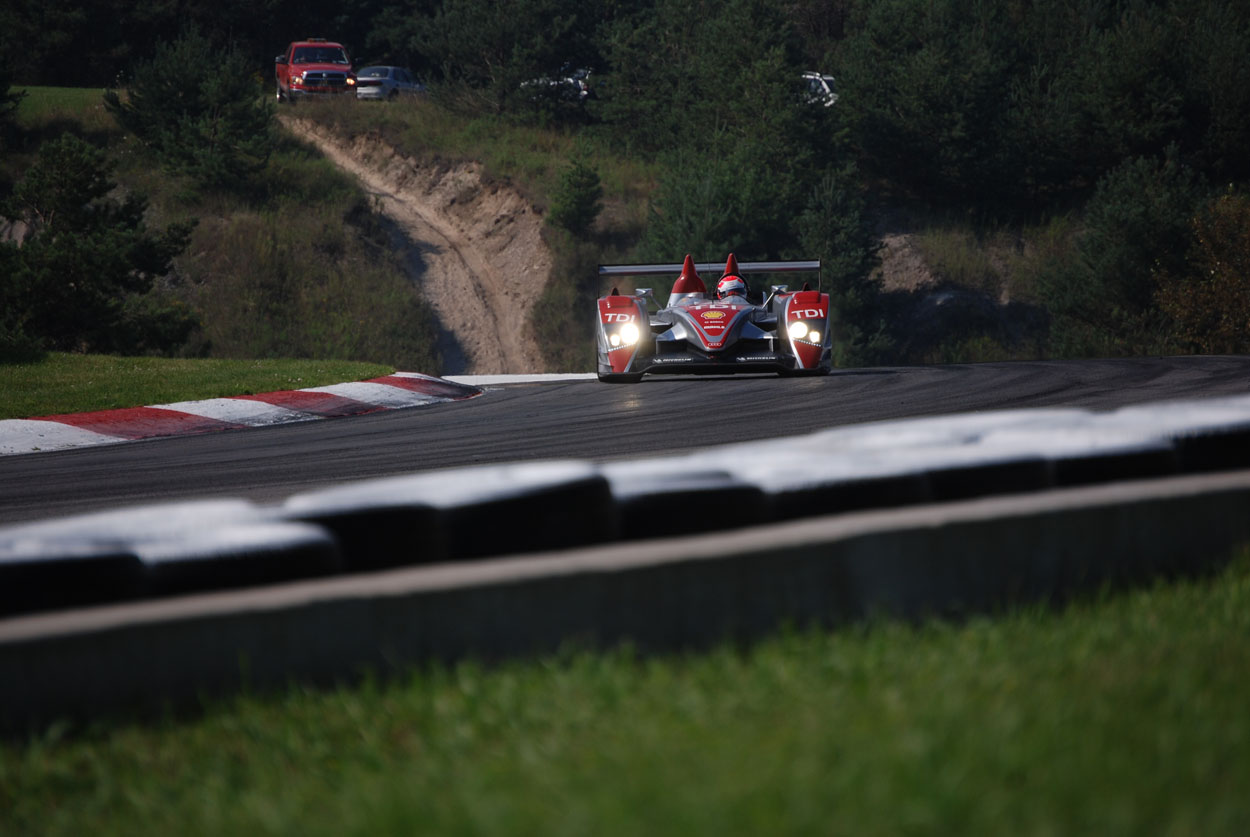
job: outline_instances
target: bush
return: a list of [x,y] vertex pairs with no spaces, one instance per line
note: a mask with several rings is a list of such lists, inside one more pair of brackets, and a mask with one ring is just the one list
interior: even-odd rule
[[799,237],[804,255],[818,257],[822,260],[821,280],[823,289],[828,290],[834,311],[835,335],[835,362],[840,366],[855,366],[881,362],[891,353],[892,343],[886,328],[879,286],[871,277],[879,262],[880,244],[871,231],[857,187],[857,176],[852,166],[839,172],[827,174],[811,191],[807,206],[799,218]]
[[1085,229],[1079,240],[1077,259],[1056,267],[1042,279],[1042,296],[1054,317],[1051,349],[1059,356],[1148,354],[1166,350],[1168,326],[1155,304],[1156,276],[1183,274],[1191,233],[1191,218],[1207,190],[1200,175],[1181,161],[1174,146],[1164,158],[1139,157],[1125,162],[1101,180],[1085,211]]
[[234,188],[266,165],[275,145],[273,105],[260,94],[252,78],[253,69],[247,57],[233,50],[217,50],[208,39],[190,31],[171,44],[159,47],[153,60],[135,66],[124,103],[112,89],[104,94],[105,107],[124,128],[132,132],[151,148],[170,171],[191,176],[200,186]]
[[595,302],[601,291],[597,269],[600,253],[594,244],[576,239],[566,232],[552,230],[550,245],[553,256],[551,274],[531,314],[534,331],[549,370],[560,372],[585,372],[595,368]]
[[[42,146],[37,160],[16,187],[5,214],[26,221],[33,231],[20,246],[5,245],[8,268],[4,273],[5,327],[13,341],[25,337],[46,342],[49,348],[77,351],[111,351],[127,340],[125,309],[152,289],[154,278],[170,272],[172,258],[185,247],[192,225],[175,224],[158,233],[149,232],[144,221],[147,200],[136,194],[113,198],[112,166],[99,150],[70,134]],[[176,342],[162,342],[150,348],[163,351],[176,348]],[[177,329],[165,336],[177,341]]]
[[563,172],[558,185],[551,198],[551,205],[547,218],[548,223],[564,229],[579,238],[584,238],[602,210],[603,190],[598,173],[589,166],[583,157],[575,158]]
[[9,134],[13,125],[15,113],[22,100],[26,95],[24,91],[14,93],[11,89],[12,77],[12,68],[9,60],[9,56],[0,48],[0,150],[4,150],[9,143]]
[[1182,275],[1161,274],[1159,278],[1156,296],[1161,309],[1176,321],[1176,340],[1186,349],[1203,353],[1250,353],[1250,200],[1246,196],[1229,193],[1218,198],[1192,220],[1193,241],[1185,271]]

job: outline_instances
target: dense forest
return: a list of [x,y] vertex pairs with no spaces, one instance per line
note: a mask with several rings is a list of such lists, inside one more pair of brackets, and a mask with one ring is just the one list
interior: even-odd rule
[[[618,154],[650,159],[663,171],[635,256],[670,260],[688,251],[709,259],[733,249],[741,258],[820,256],[842,319],[841,363],[907,360],[908,312],[873,281],[883,220],[901,216],[955,219],[977,236],[1024,230],[1057,239],[1047,257],[1033,260],[1022,292],[1032,310],[1024,330],[1005,327],[1001,317],[968,315],[965,338],[992,342],[1009,354],[1071,355],[1246,351],[1250,344],[1250,86],[1250,5],[1230,0],[624,0],[361,0],[355,4],[226,0],[209,6],[176,0],[55,4],[16,0],[0,10],[0,121],[19,105],[10,90],[23,84],[126,88],[150,79],[158,57],[175,67],[169,44],[209,43],[232,72],[269,91],[273,57],[289,40],[316,35],[343,41],[360,61],[407,64],[428,83],[442,107],[575,133]],[[589,68],[593,96],[583,104],[535,98],[523,81],[566,74],[572,68]],[[809,69],[835,75],[839,100],[830,108],[806,100],[797,79]],[[209,83],[206,66],[182,65],[178,85]],[[248,158],[264,166],[263,148]]]

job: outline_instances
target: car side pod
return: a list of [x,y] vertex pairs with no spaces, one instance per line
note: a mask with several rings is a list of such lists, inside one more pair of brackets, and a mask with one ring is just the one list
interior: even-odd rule
[[779,335],[795,358],[794,374],[820,375],[829,373],[831,366],[832,345],[830,323],[830,302],[827,294],[805,289],[784,297],[782,306],[783,314],[778,323]]
[[627,296],[619,294],[614,287],[611,294],[598,300],[599,322],[597,332],[597,373],[599,381],[613,383],[635,383],[642,379],[642,372],[635,371],[637,359],[652,350],[648,347],[653,343],[645,295]]

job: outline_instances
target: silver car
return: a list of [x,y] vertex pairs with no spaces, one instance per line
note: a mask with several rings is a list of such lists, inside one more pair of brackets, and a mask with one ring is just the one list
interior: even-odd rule
[[414,96],[424,94],[426,90],[425,86],[418,82],[408,70],[402,67],[377,65],[363,67],[357,71],[357,83],[356,94],[358,100],[377,100],[390,101],[402,96]]

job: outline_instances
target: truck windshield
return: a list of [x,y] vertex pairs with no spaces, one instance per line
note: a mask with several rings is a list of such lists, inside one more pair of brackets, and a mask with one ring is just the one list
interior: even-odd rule
[[291,63],[300,64],[314,63],[327,64],[339,64],[346,65],[350,63],[343,49],[335,47],[295,47]]

